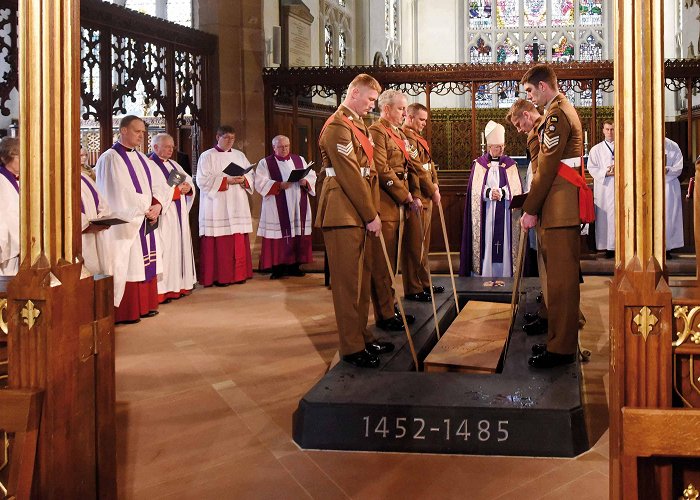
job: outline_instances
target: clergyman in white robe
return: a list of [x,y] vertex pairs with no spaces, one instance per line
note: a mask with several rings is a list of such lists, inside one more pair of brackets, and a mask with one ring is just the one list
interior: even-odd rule
[[683,156],[678,144],[665,137],[665,153],[666,159],[665,172],[665,184],[666,210],[665,214],[666,228],[666,250],[676,249],[684,246],[682,203],[680,183],[678,178],[682,172],[683,166]]
[[610,142],[605,140],[590,148],[587,169],[594,181],[595,226],[596,246],[597,250],[615,251],[615,203],[614,150],[615,146],[614,141]]
[[103,226],[101,230],[94,232],[90,231],[86,232],[90,226],[90,220],[111,216],[110,211],[103,196],[100,195],[97,186],[91,177],[82,171],[81,176],[81,218],[82,240],[82,254],[84,261],[84,265],[91,274],[95,275],[99,274],[108,275],[113,274],[112,254],[106,233],[111,228]]
[[260,160],[257,166],[255,176],[255,188],[263,197],[259,224],[257,234],[262,238],[259,270],[273,269],[273,277],[279,277],[283,274],[302,275],[298,265],[313,261],[311,236],[312,228],[311,211],[308,196],[315,196],[316,173],[311,169],[301,182],[285,183],[293,170],[307,168],[307,163],[301,156],[288,154],[289,142],[285,136],[277,136],[286,139],[286,155],[280,156],[276,153]]
[[[97,186],[113,212],[129,222],[113,226],[105,233],[113,253],[114,271],[114,284],[115,322],[136,322],[142,317],[149,317],[157,314],[157,275],[161,273],[162,251],[158,232],[147,227],[146,215],[153,207],[162,206],[161,200],[171,200],[173,188],[167,185],[155,164],[142,153],[118,142],[100,156],[95,167]],[[120,127],[120,133],[129,133],[124,127]]]
[[157,231],[160,233],[160,239],[165,250],[163,254],[163,272],[158,278],[158,299],[160,303],[179,298],[190,293],[196,282],[196,275],[189,219],[189,214],[195,198],[194,184],[192,179],[177,162],[167,158],[161,158],[154,152],[149,156],[159,168],[161,176],[167,181],[172,170],[176,170],[185,177],[184,182],[190,187],[186,194],[182,192],[181,185],[175,187],[172,198],[165,202]]
[[20,212],[19,181],[18,177],[3,165],[0,166],[0,276],[15,276],[19,269],[20,239]]
[[[250,162],[242,152],[231,147],[223,148],[218,145],[202,153],[197,163],[196,182],[200,190],[199,223],[200,245],[200,264],[199,281],[204,286],[226,286],[233,283],[240,283],[252,277],[252,262],[250,250],[249,235],[252,231],[252,221],[248,195],[253,193],[255,171],[251,170],[243,176],[231,177],[223,172],[232,163],[244,168],[250,167]],[[224,142],[225,133],[220,137],[217,132],[217,141]]]

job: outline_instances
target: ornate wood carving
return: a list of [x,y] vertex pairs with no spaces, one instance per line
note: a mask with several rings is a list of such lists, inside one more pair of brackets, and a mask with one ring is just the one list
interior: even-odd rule
[[17,24],[17,9],[7,5],[6,2],[0,2],[0,32],[4,33],[4,36],[0,37],[0,60],[5,68],[4,74],[0,75],[0,113],[4,116],[10,116],[10,110],[7,105],[12,91],[17,88],[18,84],[17,78],[18,72]]

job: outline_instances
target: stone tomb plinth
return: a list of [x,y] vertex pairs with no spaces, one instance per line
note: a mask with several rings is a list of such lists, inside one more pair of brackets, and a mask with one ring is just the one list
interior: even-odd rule
[[502,303],[478,301],[474,300],[467,303],[424,361],[424,372],[445,372],[449,371],[465,373],[496,373],[509,334],[511,318],[511,305]]
[[[379,338],[395,342],[395,351],[382,357],[379,369],[363,369],[341,362],[326,373],[301,399],[293,418],[293,438],[301,448],[311,449],[569,457],[577,455],[589,449],[585,425],[581,391],[581,374],[579,362],[549,370],[535,370],[527,365],[531,344],[546,341],[544,336],[526,336],[521,328],[525,311],[534,313],[537,279],[523,279],[521,303],[502,363],[496,373],[428,372],[415,370],[404,332],[375,332]],[[417,317],[411,330],[419,361],[427,358],[437,342],[431,304],[407,303],[406,308]],[[511,281],[506,279],[504,288],[484,287],[482,278],[458,278],[456,283],[461,305],[471,301],[502,302],[504,307],[510,308]],[[446,292],[436,296],[440,331],[445,332],[457,315],[449,279],[437,278],[434,283],[445,286]]]

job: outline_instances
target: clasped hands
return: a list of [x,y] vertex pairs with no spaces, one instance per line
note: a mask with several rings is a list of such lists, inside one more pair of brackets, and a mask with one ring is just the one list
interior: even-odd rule
[[153,225],[157,219],[161,212],[162,206],[159,204],[155,204],[151,206],[150,206],[148,210],[145,214],[145,217],[151,222],[149,223]]
[[[291,187],[294,183],[293,182],[283,181],[285,182],[280,182],[280,188],[281,190],[285,190]],[[307,180],[303,177],[302,179],[298,181],[299,186],[305,189],[309,189],[309,184]]]

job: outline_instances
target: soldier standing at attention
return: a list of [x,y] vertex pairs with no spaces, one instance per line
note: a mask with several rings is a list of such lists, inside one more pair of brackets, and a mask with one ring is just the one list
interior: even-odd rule
[[380,365],[378,355],[393,351],[394,345],[388,342],[378,342],[367,328],[367,321],[370,296],[370,260],[365,248],[366,239],[378,237],[383,226],[378,213],[379,197],[377,173],[373,165],[373,146],[362,117],[373,109],[381,88],[377,80],[366,74],[359,74],[350,84],[344,101],[326,123],[319,138],[323,167],[326,177],[322,186],[315,225],[322,228],[332,282],[332,293],[340,344],[339,351],[342,360],[359,367],[375,368]]
[[538,225],[541,238],[541,250],[546,272],[546,286],[548,297],[557,299],[548,301],[548,337],[545,350],[533,350],[534,356],[529,359],[529,364],[536,368],[548,368],[574,362],[578,348],[578,326],[580,291],[579,285],[580,223],[579,204],[571,201],[578,199],[577,187],[558,174],[560,168],[580,168],[582,149],[582,129],[576,110],[563,94],[559,92],[556,74],[551,67],[545,64],[539,64],[528,70],[521,81],[529,99],[545,110],[543,123],[539,126],[540,150],[537,160],[537,167],[527,199],[524,204],[521,225],[526,230]]

